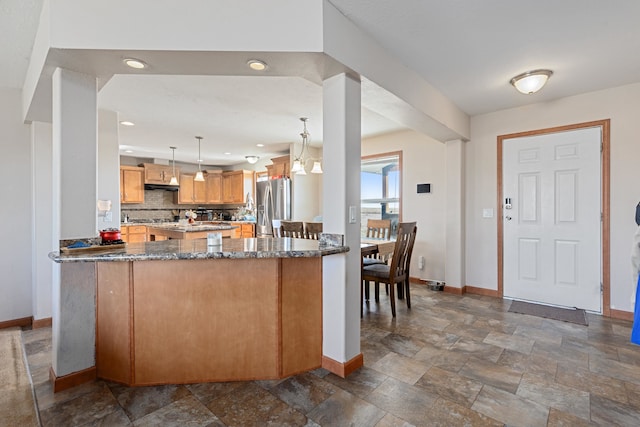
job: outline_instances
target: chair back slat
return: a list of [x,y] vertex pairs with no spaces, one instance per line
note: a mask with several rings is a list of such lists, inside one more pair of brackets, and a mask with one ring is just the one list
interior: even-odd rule
[[304,237],[308,239],[319,240],[320,235],[323,230],[323,224],[320,222],[304,222]]
[[366,238],[377,238],[387,240],[391,240],[391,220],[387,219],[379,219],[381,220],[373,219],[367,219],[367,229]]
[[304,238],[304,227],[302,221],[281,221],[281,231],[282,237],[300,238]]

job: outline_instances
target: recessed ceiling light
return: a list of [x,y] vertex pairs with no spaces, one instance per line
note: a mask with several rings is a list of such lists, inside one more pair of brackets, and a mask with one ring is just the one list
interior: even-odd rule
[[226,152],[223,154],[227,155],[231,155],[231,152]]
[[263,71],[267,69],[267,64],[264,62],[260,60],[254,59],[250,59],[247,63],[250,68],[256,71]]
[[258,147],[264,147],[264,144],[259,143],[255,145]]
[[126,153],[133,153],[133,150],[128,149],[128,150],[123,151]]
[[120,121],[119,123],[124,126],[134,126],[135,124],[133,122],[129,121]]
[[143,69],[147,67],[146,63],[140,60],[133,58],[125,58],[123,61],[126,65],[132,68],[137,69]]

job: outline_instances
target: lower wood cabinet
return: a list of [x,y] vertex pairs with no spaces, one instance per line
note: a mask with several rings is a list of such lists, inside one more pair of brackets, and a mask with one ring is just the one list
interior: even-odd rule
[[121,239],[128,243],[143,242],[147,242],[147,227],[143,225],[133,225],[129,226],[121,226]]
[[252,223],[244,223],[240,224],[237,224],[237,228],[234,229],[234,237],[237,238],[250,238],[255,237],[255,225]]

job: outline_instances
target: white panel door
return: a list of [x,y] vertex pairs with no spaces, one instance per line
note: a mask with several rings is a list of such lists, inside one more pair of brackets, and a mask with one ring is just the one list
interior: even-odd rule
[[503,288],[505,297],[568,307],[576,307],[601,313],[601,212],[600,163],[601,129],[597,127],[549,134],[503,140],[503,227]]

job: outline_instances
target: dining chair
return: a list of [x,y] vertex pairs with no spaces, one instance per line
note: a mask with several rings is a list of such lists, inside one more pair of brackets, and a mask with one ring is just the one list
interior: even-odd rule
[[306,239],[319,240],[320,235],[323,230],[323,224],[320,222],[304,222],[304,234]]
[[[391,239],[391,220],[387,219],[367,219],[367,227],[366,238],[389,240]],[[380,256],[383,254],[377,253],[375,254],[364,258],[363,263],[365,266],[375,264],[387,264],[389,257]]]
[[366,238],[377,238],[387,240],[391,240],[391,220],[387,219],[367,219],[367,227]]
[[276,238],[282,237],[281,230],[281,220],[274,220],[276,219],[272,220],[273,237]]
[[375,264],[362,267],[362,286],[366,286],[364,294],[368,294],[368,287],[372,280],[375,284],[376,301],[379,301],[379,284],[384,283],[389,285],[389,297],[391,305],[392,316],[396,318],[396,310],[394,285],[397,285],[399,294],[403,293],[407,304],[407,308],[411,309],[409,282],[410,262],[417,231],[417,226],[415,221],[408,223],[399,223],[397,235],[393,253],[390,264]]
[[302,221],[281,221],[281,231],[282,237],[304,238],[304,226]]

